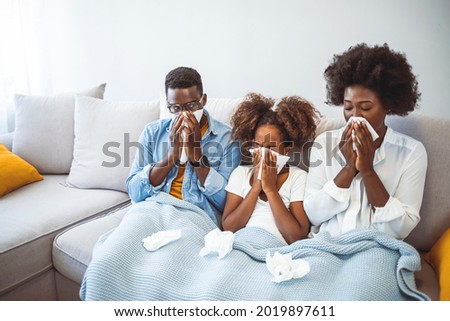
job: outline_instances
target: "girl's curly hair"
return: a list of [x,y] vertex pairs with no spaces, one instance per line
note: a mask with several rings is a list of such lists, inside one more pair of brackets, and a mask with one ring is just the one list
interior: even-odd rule
[[242,143],[244,157],[249,156],[248,149],[253,141],[257,128],[264,125],[275,125],[279,130],[285,145],[293,144],[292,148],[300,148],[305,143],[314,139],[316,127],[316,123],[319,113],[310,102],[298,96],[292,96],[284,97],[274,106],[275,100],[256,93],[248,93],[238,107],[231,119],[232,131],[232,138]]
[[345,89],[352,85],[359,84],[376,92],[389,114],[406,115],[416,107],[421,95],[418,90],[418,83],[404,54],[396,52],[390,49],[388,45],[370,47],[364,43],[351,47],[345,52],[339,55],[334,55],[332,62],[325,70],[324,75],[327,82],[327,103],[339,106],[343,105]]

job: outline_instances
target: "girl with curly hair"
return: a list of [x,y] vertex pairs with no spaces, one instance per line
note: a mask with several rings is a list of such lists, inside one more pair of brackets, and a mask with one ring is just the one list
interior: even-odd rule
[[252,166],[241,165],[233,171],[226,187],[227,193],[227,198],[222,218],[223,229],[234,232],[247,226],[261,227],[276,236],[288,245],[307,236],[309,231],[309,222],[303,208],[304,189],[306,182],[306,172],[296,167],[282,166],[277,167],[277,159],[289,154],[292,148],[299,147],[313,139],[315,131],[316,110],[309,102],[298,96],[285,97],[274,105],[275,101],[259,94],[252,93],[247,95],[232,117],[232,135],[234,139],[240,142],[244,153],[248,155],[249,147],[253,147]]
[[314,146],[322,148],[312,148],[310,162],[315,166],[310,166],[304,200],[305,209],[311,223],[312,234],[326,231],[335,236],[356,228],[373,228],[393,236],[398,239],[403,239],[410,233],[420,220],[419,212],[422,200],[427,164],[427,157],[425,149],[421,143],[386,126],[385,121],[387,115],[396,115],[403,116],[414,110],[420,97],[417,86],[417,81],[404,54],[392,51],[387,44],[371,47],[365,44],[360,44],[335,57],[324,73],[327,84],[328,103],[343,106],[344,117],[348,124],[342,128],[317,136]]

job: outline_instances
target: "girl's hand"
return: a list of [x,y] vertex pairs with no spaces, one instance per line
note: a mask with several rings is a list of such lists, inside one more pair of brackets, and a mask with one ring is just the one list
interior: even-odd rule
[[344,157],[346,161],[346,166],[352,169],[357,170],[355,165],[356,161],[356,154],[354,150],[353,149],[353,139],[352,137],[353,127],[355,123],[353,120],[344,130],[339,145],[340,150]]
[[277,185],[277,169],[276,164],[277,158],[268,148],[264,151],[266,151],[262,168],[262,174],[261,179],[262,189],[266,195],[272,192],[278,192]]
[[258,177],[260,169],[261,159],[262,159],[261,154],[261,149],[257,149],[253,154],[253,169],[252,186],[252,190],[253,190],[259,193],[261,190],[262,192],[262,187],[261,180],[258,179]]
[[355,123],[354,128],[355,134],[352,141],[356,144],[357,152],[355,163],[355,168],[363,175],[366,173],[373,171],[373,163],[375,151],[375,144],[369,131],[365,123],[361,122],[362,123]]

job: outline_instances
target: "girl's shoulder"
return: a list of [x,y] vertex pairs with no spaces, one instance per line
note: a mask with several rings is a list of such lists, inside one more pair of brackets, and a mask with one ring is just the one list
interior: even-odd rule
[[307,173],[306,171],[298,167],[294,166],[290,166],[289,169],[289,179],[295,180],[299,178],[305,178],[306,180]]
[[241,165],[237,167],[232,171],[236,174],[234,175],[239,175],[244,177],[249,175],[251,173],[253,166],[251,165]]

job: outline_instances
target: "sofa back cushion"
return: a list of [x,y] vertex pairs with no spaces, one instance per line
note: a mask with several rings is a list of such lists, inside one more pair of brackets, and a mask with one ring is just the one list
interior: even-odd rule
[[450,160],[449,156],[450,146],[450,119],[446,119],[428,116],[418,113],[413,113],[405,117],[389,116],[386,121],[387,125],[397,131],[421,141],[425,147],[428,157],[428,165],[423,200],[420,212],[421,220],[417,226],[405,240],[419,250],[427,252],[438,239],[450,226],[450,195],[446,195],[450,192]]
[[115,102],[77,95],[75,109],[75,139],[72,163],[67,181],[68,185],[79,188],[100,188],[116,190],[126,192],[126,179],[130,171],[138,145],[138,139],[146,124],[159,118],[158,100],[150,102]]
[[[74,119],[75,93],[66,93],[52,96],[37,96],[15,95],[14,99],[15,105],[15,128],[12,152],[31,164],[42,174],[64,174],[69,172],[72,160],[74,141]],[[84,91],[79,92],[79,94],[103,99],[106,84],[102,84]]]

